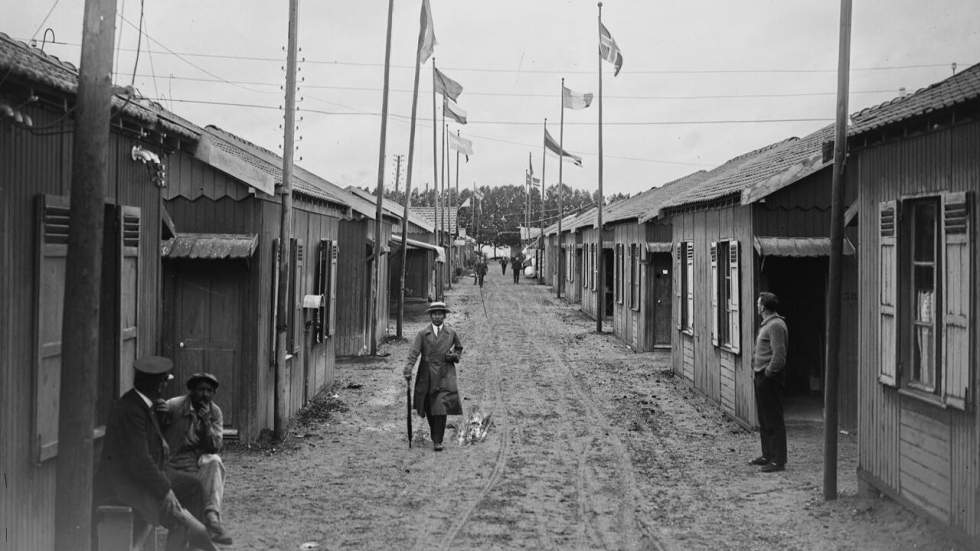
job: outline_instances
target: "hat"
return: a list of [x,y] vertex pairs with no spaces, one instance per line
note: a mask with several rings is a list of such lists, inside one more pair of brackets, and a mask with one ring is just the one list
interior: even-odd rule
[[213,374],[202,372],[191,374],[187,381],[186,385],[188,389],[193,389],[197,382],[203,380],[207,381],[212,384],[215,390],[218,388],[219,384],[218,380]]
[[137,359],[133,367],[137,371],[148,374],[164,374],[170,372],[173,368],[173,362],[168,358],[160,356],[147,356]]
[[446,306],[445,302],[440,301],[436,301],[431,303],[426,310],[426,313],[430,313],[434,312],[439,311],[446,313],[450,312],[449,308]]

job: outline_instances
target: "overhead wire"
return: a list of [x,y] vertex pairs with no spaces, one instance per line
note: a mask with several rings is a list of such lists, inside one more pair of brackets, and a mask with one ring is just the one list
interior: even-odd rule
[[47,13],[35,30],[28,42],[33,41],[44,25],[50,17],[58,5],[61,0],[55,0],[52,4]]
[[140,11],[139,24],[137,29],[138,33],[137,47],[136,49],[134,65],[130,87],[135,86],[135,81],[139,60],[143,33],[144,11],[144,0],[140,0]]

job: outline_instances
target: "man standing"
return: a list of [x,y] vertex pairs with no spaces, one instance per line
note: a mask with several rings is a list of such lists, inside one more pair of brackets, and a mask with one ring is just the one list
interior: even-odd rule
[[514,256],[511,260],[511,268],[513,275],[513,281],[515,284],[519,283],[520,275],[522,268],[522,261],[520,256]]
[[420,416],[426,417],[429,425],[434,451],[442,451],[447,415],[462,415],[462,410],[458,390],[455,364],[459,361],[463,348],[455,331],[444,324],[445,317],[449,310],[444,302],[432,302],[427,311],[430,315],[431,323],[416,335],[403,372],[407,384],[411,383],[412,372],[417,359],[419,363],[414,389],[413,407]]
[[231,544],[232,540],[222,527],[220,520],[225,471],[219,452],[223,444],[223,418],[221,409],[213,401],[213,396],[219,385],[217,378],[209,373],[194,373],[186,382],[188,393],[171,399],[167,401],[169,423],[164,433],[171,450],[169,465],[174,470],[195,476],[203,486],[203,502],[204,522],[213,541],[220,544]]
[[481,256],[478,261],[475,268],[479,286],[482,288],[484,283],[484,280],[488,270],[488,266],[487,262],[485,258]]
[[167,550],[184,550],[189,543],[193,549],[215,550],[205,526],[200,521],[203,515],[202,488],[199,480],[194,476],[167,468],[168,445],[161,431],[156,412],[166,410],[161,396],[170,378],[173,365],[170,359],[158,356],[142,357],[135,362],[134,386],[114,403],[107,423],[100,468],[96,483],[100,502],[122,503],[133,508],[142,520],[152,525],[160,524],[168,529]]
[[786,358],[788,343],[788,329],[783,317],[778,314],[778,298],[773,293],[761,292],[757,300],[757,311],[762,319],[753,352],[754,386],[760,432],[762,455],[749,463],[761,466],[761,472],[775,472],[784,470],[787,459],[786,431],[783,413],[782,394],[785,377]]
[[509,261],[505,258],[507,257],[501,257],[499,261],[502,271],[502,275],[505,275],[508,262]]

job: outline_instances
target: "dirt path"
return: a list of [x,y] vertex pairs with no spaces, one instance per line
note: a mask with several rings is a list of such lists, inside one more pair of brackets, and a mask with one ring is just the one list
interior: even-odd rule
[[[319,400],[283,450],[229,450],[225,521],[237,540],[234,549],[300,549],[303,543],[316,542],[316,549],[882,549],[954,549],[938,528],[883,499],[856,498],[854,442],[846,437],[841,443],[843,499],[827,504],[820,499],[821,427],[804,424],[790,426],[790,463],[787,472],[764,475],[744,463],[758,451],[757,436],[732,423],[670,373],[667,354],[633,354],[611,335],[595,335],[594,323],[529,280],[518,285],[491,270],[482,294],[464,278],[446,297],[454,312],[447,321],[458,330],[466,350],[458,371],[466,410],[476,405],[495,419],[487,441],[462,448],[451,442],[444,453],[433,453],[423,418],[414,417],[416,446],[407,448],[402,368],[408,343],[389,343],[390,357],[342,363],[336,395]],[[428,321],[420,316],[407,324],[406,335],[413,335]]]

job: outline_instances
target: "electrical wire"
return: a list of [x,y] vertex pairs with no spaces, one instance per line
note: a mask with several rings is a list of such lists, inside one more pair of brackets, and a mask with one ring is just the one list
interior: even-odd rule
[[[32,35],[28,42],[33,41],[38,33],[50,17],[56,8],[60,1],[61,0],[54,0],[53,4],[52,4],[47,13]],[[54,43],[54,41],[51,42]]]
[[131,87],[135,86],[135,81],[139,60],[143,33],[144,11],[144,0],[140,0],[140,13],[138,31],[138,38],[134,66],[130,85]]

